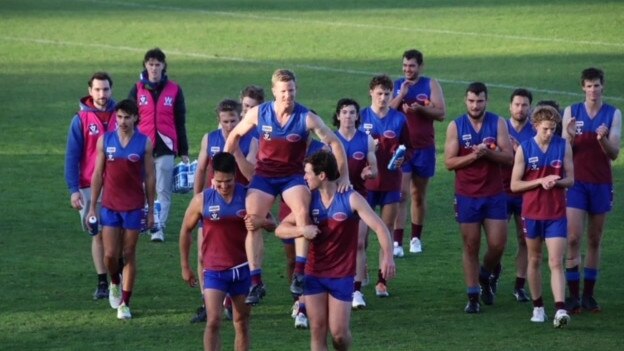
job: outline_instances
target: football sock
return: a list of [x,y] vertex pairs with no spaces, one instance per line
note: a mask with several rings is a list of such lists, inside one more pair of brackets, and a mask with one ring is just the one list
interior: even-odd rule
[[382,272],[379,268],[378,273],[378,278],[377,283],[381,283],[386,284],[386,280],[383,277]]
[[107,276],[107,274],[105,273],[101,274],[98,274],[98,283],[100,284],[104,284],[108,285]]
[[584,285],[583,296],[591,297],[594,293],[594,288],[598,275],[598,271],[597,269],[585,267],[584,270]]
[[468,287],[467,290],[467,294],[469,301],[473,302],[477,302],[479,301],[480,287],[478,286],[474,287]]
[[421,237],[423,226],[423,225],[416,224],[412,223],[411,225],[412,229],[412,233],[411,237],[413,238],[415,237],[420,239]]
[[260,269],[256,269],[250,272],[252,283],[252,285],[255,285],[262,284],[262,270]]
[[355,281],[354,284],[354,291],[361,291],[362,282],[360,281]]
[[122,299],[123,303],[127,306],[129,306],[129,302],[132,294],[132,291],[130,291],[122,290]]
[[542,307],[544,306],[542,297],[541,296],[538,298],[533,300],[533,306],[536,307]]
[[579,285],[580,275],[579,268],[580,267],[576,266],[571,268],[566,268],[566,278],[569,291],[571,297],[578,299],[579,297]]
[[395,229],[393,233],[394,241],[395,242],[397,242],[399,246],[402,246],[404,234],[404,229]]
[[565,309],[565,303],[561,301],[557,301],[559,302],[555,302],[555,308],[556,310]]
[[294,273],[297,274],[304,274],[305,265],[307,260],[307,258],[306,257],[296,256],[295,262]]
[[526,278],[516,277],[515,284],[515,289],[523,289],[525,284]]

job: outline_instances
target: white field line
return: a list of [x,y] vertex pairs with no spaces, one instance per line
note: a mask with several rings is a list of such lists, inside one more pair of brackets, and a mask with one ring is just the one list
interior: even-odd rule
[[[87,47],[92,48],[143,53],[147,49],[143,48],[103,44],[85,43],[43,39],[4,36],[0,36],[0,40],[46,45],[59,46]],[[168,55],[172,55],[233,62],[259,64],[274,67],[283,66],[283,63],[235,57],[222,56],[218,55],[174,50],[165,50]],[[331,72],[345,74],[371,76],[380,73],[371,71],[336,68],[331,67],[305,64],[291,64],[289,67],[306,69],[314,71]],[[560,95],[578,97],[584,97],[585,94],[574,92],[546,89],[534,87],[523,87],[533,92],[555,95]],[[512,90],[520,87],[509,84],[485,82],[488,87]],[[470,82],[469,81],[440,78],[435,78],[442,83],[467,86]],[[604,96],[605,100],[611,100],[624,101],[624,97]]]
[[86,2],[104,5],[112,5],[156,10],[207,14],[207,15],[254,19],[268,21],[276,21],[302,23],[324,25],[333,27],[337,26],[348,27],[372,29],[381,29],[395,31],[428,33],[449,35],[478,37],[539,42],[547,42],[561,44],[617,47],[624,48],[624,43],[556,38],[526,36],[479,32],[462,31],[439,29],[410,27],[344,22],[340,22],[316,20],[312,20],[299,17],[294,18],[290,17],[267,16],[244,13],[198,9],[170,6],[143,4],[128,2],[89,0],[73,0],[79,2]]

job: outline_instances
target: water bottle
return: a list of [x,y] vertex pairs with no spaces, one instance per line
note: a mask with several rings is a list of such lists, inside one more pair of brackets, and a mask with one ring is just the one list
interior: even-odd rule
[[94,236],[98,234],[99,232],[99,225],[97,217],[94,216],[90,216],[88,219],[88,224],[89,234],[92,236]]
[[188,184],[188,175],[189,165],[181,161],[174,169],[174,187],[173,191],[177,193],[185,193],[189,191]]
[[395,151],[395,152],[388,164],[387,169],[392,171],[397,169],[398,159],[399,159],[405,156],[406,147],[404,145],[400,145]]
[[153,233],[157,232],[160,228],[160,218],[161,205],[159,201],[155,199],[154,204],[154,211],[153,209],[154,221],[153,219],[154,224],[152,228],[149,228],[151,233]]
[[192,191],[194,186],[194,180],[198,162],[199,161],[195,160],[190,164],[189,169],[187,176],[187,185],[189,189],[189,191]]

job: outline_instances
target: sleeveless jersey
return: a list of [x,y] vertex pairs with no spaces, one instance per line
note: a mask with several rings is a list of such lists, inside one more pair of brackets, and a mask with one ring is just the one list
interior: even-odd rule
[[365,181],[362,179],[361,174],[362,170],[367,166],[368,144],[368,135],[361,130],[357,130],[351,140],[347,140],[339,131],[335,131],[336,135],[341,142],[346,152],[347,157],[350,180],[354,190],[361,194],[365,195],[366,193]]
[[612,178],[611,161],[602,149],[596,138],[596,130],[600,125],[604,124],[610,129],[612,125],[614,115],[616,108],[607,104],[603,104],[595,117],[591,118],[588,114],[583,102],[571,106],[571,115],[576,118],[576,135],[572,146],[575,176],[575,181],[578,181],[595,184],[612,184]]
[[[533,138],[526,141],[521,144],[524,155],[525,172],[522,179],[528,181],[551,175],[558,175],[562,178],[565,177],[564,170],[564,160],[566,145],[566,141],[562,138],[554,135],[545,153],[541,150]],[[565,218],[566,214],[566,200],[565,189],[561,187],[555,187],[549,190],[546,190],[539,186],[523,193],[522,217],[534,220],[554,220]]]
[[342,193],[336,192],[330,205],[327,209],[322,203],[320,193],[317,189],[311,193],[310,216],[314,224],[318,226],[320,232],[311,242],[305,269],[305,274],[323,278],[343,278],[355,275],[358,229],[359,217],[352,209],[349,202],[349,198],[353,190]]
[[125,147],[121,145],[117,132],[108,132],[104,135],[103,144],[103,150],[105,157],[105,163],[103,183],[103,196],[102,203],[104,207],[114,211],[131,211],[143,208],[146,200],[143,184],[145,176],[144,161],[147,137],[134,129],[135,131],[129,142]]
[[276,113],[274,107],[274,102],[267,102],[260,105],[258,111],[258,121],[257,130],[259,137],[258,153],[256,167],[256,174],[265,177],[286,177],[298,174],[303,174],[303,163],[307,146],[307,141],[309,134],[306,125],[306,120],[308,113],[308,108],[296,103],[292,113],[288,121],[283,127],[278,123]]
[[[515,140],[519,144],[534,137],[536,133],[530,121],[527,122],[522,129],[518,132],[512,125],[510,120],[506,121],[509,132],[510,138]],[[504,189],[509,196],[519,197],[523,194],[511,192],[510,185],[511,177],[513,166],[507,166],[501,165],[501,169],[503,180]]]
[[[208,134],[208,138],[207,153],[209,162],[211,162],[214,155],[219,152],[223,151],[225,140],[222,129],[218,129]],[[239,139],[239,147],[243,155],[247,156],[249,152],[251,142],[255,136],[255,133],[249,132]],[[241,172],[237,163],[236,174],[236,182],[244,185],[248,185],[249,181]],[[206,186],[210,186],[210,181],[213,177],[213,170],[207,175],[208,179]]]
[[[501,175],[501,168],[499,164],[491,161],[484,158],[480,158],[468,166],[455,170],[456,175],[455,180],[455,189],[457,194],[470,197],[483,197],[497,195],[504,191]],[[463,156],[473,152],[472,147],[482,143],[489,144],[496,143],[497,138],[498,116],[490,112],[486,112],[479,132],[475,131],[470,121],[470,117],[466,114],[458,118],[453,122],[456,124],[459,147],[459,156]]]
[[202,254],[202,265],[204,269],[221,271],[232,268],[247,262],[245,247],[245,240],[247,233],[244,220],[246,214],[245,207],[246,187],[236,183],[232,201],[228,204],[216,189],[205,189],[202,216],[202,232],[203,238],[201,250]]
[[[403,111],[400,105],[399,109],[404,113],[406,117],[410,140],[414,149],[428,148],[435,145],[434,120],[411,111]],[[431,99],[431,89],[430,85],[431,79],[423,76],[418,79],[416,83],[408,89],[408,91],[401,104],[405,103],[410,104],[417,102],[422,105]],[[404,77],[394,81],[394,96],[397,96],[402,84],[406,80]]]
[[175,101],[178,95],[179,87],[174,81],[167,81],[160,94],[157,101],[155,102],[151,93],[142,82],[137,82],[137,102],[139,110],[139,122],[138,127],[140,131],[149,137],[153,145],[156,145],[156,136],[158,132],[163,136],[162,139],[169,148],[177,153],[178,143],[178,137],[175,125],[175,115],[174,111]]
[[[388,170],[387,166],[392,157],[394,152],[400,144],[404,144],[409,151],[411,148],[407,135],[405,116],[400,112],[391,108],[385,117],[380,119],[369,106],[361,111],[361,122],[359,129],[378,141],[376,155],[378,166],[378,176],[374,179],[369,179],[365,181],[366,189],[373,191],[400,191],[401,181],[401,169],[392,170]],[[409,159],[408,152],[406,152],[405,159]]]

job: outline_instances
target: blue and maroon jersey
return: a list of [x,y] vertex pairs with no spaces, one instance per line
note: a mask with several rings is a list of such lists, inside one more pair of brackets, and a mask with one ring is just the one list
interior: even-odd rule
[[331,204],[326,208],[322,202],[320,192],[316,190],[311,193],[310,216],[313,222],[321,231],[311,242],[304,274],[322,278],[343,278],[355,275],[359,217],[351,208],[349,200],[353,190],[342,193],[336,192]]
[[246,214],[245,206],[246,188],[236,183],[232,200],[228,203],[216,189],[205,189],[203,193],[204,199],[202,217],[202,232],[203,238],[201,250],[202,254],[202,268],[209,270],[224,270],[232,268],[247,262],[245,247],[245,240],[247,233],[244,218]]
[[364,132],[360,130],[356,130],[354,136],[348,141],[339,131],[335,131],[335,134],[342,144],[345,150],[347,157],[350,180],[354,190],[366,197],[366,192],[365,181],[362,179],[361,174],[362,170],[368,165],[367,161],[368,149],[368,135]]
[[[221,129],[218,129],[209,133],[208,136],[207,155],[209,164],[212,160],[213,156],[217,153],[222,152],[225,145],[226,140]],[[254,131],[251,131],[239,139],[239,147],[242,153],[246,157],[248,154],[250,149],[250,145],[256,134]],[[236,182],[245,185],[249,184],[249,180],[242,174],[237,164],[236,173]],[[207,176],[206,187],[209,187],[211,183],[210,181],[213,177],[213,172],[211,168],[211,172]]]
[[144,183],[145,173],[144,160],[147,140],[147,136],[139,132],[136,128],[132,136],[126,147],[122,146],[116,131],[105,133],[103,137],[103,150],[105,157],[105,163],[103,183],[103,194],[102,205],[108,209],[115,211],[131,211],[143,208],[146,200],[143,183]]
[[268,177],[286,177],[298,174],[303,174],[304,159],[306,152],[309,133],[305,123],[309,112],[307,108],[301,105],[296,103],[292,113],[288,121],[283,127],[278,123],[275,109],[274,108],[274,102],[267,102],[260,105],[258,109],[258,119],[257,130],[259,137],[258,153],[257,157],[256,172],[259,176]]
[[[404,113],[406,117],[410,140],[414,149],[428,148],[435,145],[434,120],[412,111],[402,111],[402,105],[398,108]],[[416,102],[421,105],[425,105],[425,103],[431,100],[431,79],[428,77],[419,77],[416,83],[410,87],[401,104],[405,103],[410,105]],[[406,80],[404,77],[394,81],[394,93],[393,97],[397,96],[402,84]]]
[[[532,124],[528,121],[519,132],[513,126],[510,120],[507,120],[507,126],[509,131],[510,139],[515,140],[518,145],[525,141],[530,139],[535,136],[536,132]],[[501,165],[501,170],[503,178],[503,183],[506,193],[510,196],[519,197],[523,195],[518,193],[513,193],[510,188],[511,177],[513,166],[509,166]]]
[[[566,140],[554,135],[545,153],[543,152],[537,144],[534,138],[529,139],[521,144],[524,155],[525,172],[522,179],[528,181],[544,177],[550,175],[558,175],[562,178],[565,178],[564,165],[564,161],[566,145]],[[539,186],[523,193],[522,217],[533,220],[554,220],[565,218],[566,214],[566,200],[565,189],[561,187],[555,187],[549,190],[546,190]]]
[[571,106],[571,116],[576,118],[576,135],[572,145],[575,177],[575,181],[596,184],[612,184],[612,178],[611,161],[601,147],[597,139],[596,129],[604,124],[610,129],[612,125],[613,119],[616,109],[615,107],[604,103],[595,117],[591,118],[588,114],[583,102]]
[[[472,197],[483,197],[497,195],[504,191],[500,165],[485,158],[480,158],[468,166],[455,170],[456,175],[455,180],[455,189],[457,194]],[[477,133],[470,122],[470,117],[465,114],[454,121],[456,125],[459,145],[459,152],[458,156],[463,156],[473,152],[472,147],[484,143],[487,145],[496,145],[498,130],[498,122],[500,117],[490,112],[486,112],[483,118],[483,122],[481,128]]]
[[365,180],[366,189],[373,191],[400,191],[402,173],[400,168],[393,170],[388,170],[387,166],[393,156],[396,149],[402,144],[407,148],[405,159],[411,159],[412,150],[407,128],[405,116],[400,112],[391,108],[385,117],[379,117],[369,106],[361,111],[361,122],[359,129],[369,135],[374,139],[378,140],[376,152],[376,156],[378,165],[378,178]]

